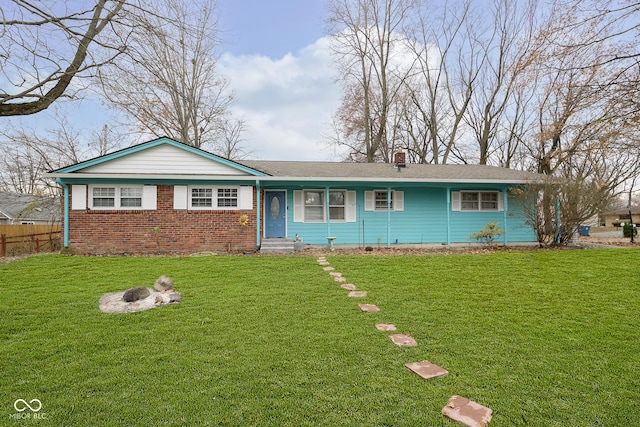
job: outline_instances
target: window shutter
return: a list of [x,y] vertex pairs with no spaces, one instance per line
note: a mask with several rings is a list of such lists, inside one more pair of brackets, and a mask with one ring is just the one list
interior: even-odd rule
[[71,188],[72,201],[71,208],[73,210],[85,210],[87,206],[86,202],[87,192],[87,185],[79,185],[73,184]]
[[374,211],[375,209],[375,195],[374,191],[365,191],[364,196],[365,194],[365,203],[364,210],[367,211]]
[[304,222],[304,192],[301,190],[295,190],[293,195],[294,197],[294,207],[293,222]]
[[393,194],[393,210],[396,211],[404,211],[404,192],[402,191],[394,191]]
[[142,193],[142,210],[157,210],[157,187],[153,185],[144,185]]
[[245,210],[249,210],[253,209],[253,186],[241,186],[239,192],[239,209]]
[[504,211],[506,207],[504,205],[503,194],[502,192],[498,192],[498,200],[497,205],[498,211]]
[[458,191],[453,191],[455,192],[451,192],[451,210],[454,211],[461,211],[461,193]]
[[356,222],[356,191],[346,191],[345,208],[345,218],[346,222]]
[[179,210],[186,210],[188,207],[188,186],[182,186],[174,185],[174,209]]

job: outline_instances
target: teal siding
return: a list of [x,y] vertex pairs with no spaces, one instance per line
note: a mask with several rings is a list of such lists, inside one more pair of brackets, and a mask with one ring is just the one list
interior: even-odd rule
[[[535,242],[536,238],[535,234],[530,226],[526,225],[521,203],[512,197],[507,197],[507,202],[506,211],[494,212],[450,212],[451,224],[451,243],[476,242],[468,237],[469,235],[481,230],[489,223],[493,222],[497,222],[499,227],[506,231],[506,234],[498,237],[497,242],[515,243],[522,242]],[[501,191],[509,191],[506,189],[501,189]]]
[[[404,191],[404,211],[361,211],[359,216],[360,222],[364,220],[366,244],[388,243],[395,244],[397,240],[398,244],[440,243],[446,241],[446,190],[436,188],[409,188],[395,187],[394,191]],[[364,202],[364,192],[358,195],[362,202]]]
[[[465,243],[471,242],[469,235],[482,229],[488,222],[498,222],[500,227],[507,230],[506,237],[502,235],[498,241],[508,243],[523,242],[535,242],[535,235],[530,227],[525,225],[521,207],[517,200],[508,197],[506,212],[466,212],[452,211],[447,205],[447,191],[458,191],[460,188],[430,187],[393,187],[392,191],[404,191],[404,211],[365,211],[365,191],[378,190],[386,190],[385,185],[375,185],[370,187],[350,188],[348,186],[332,187],[338,189],[356,191],[356,222],[334,222],[310,223],[294,222],[294,188],[287,189],[287,235],[292,238],[297,234],[307,244],[327,244],[327,236],[336,237],[335,244],[366,245],[408,244],[432,244]],[[477,185],[467,189],[488,190]],[[449,218],[449,241],[447,234],[447,218]],[[495,188],[491,190],[507,191],[507,188]],[[320,185],[314,188],[324,189]]]

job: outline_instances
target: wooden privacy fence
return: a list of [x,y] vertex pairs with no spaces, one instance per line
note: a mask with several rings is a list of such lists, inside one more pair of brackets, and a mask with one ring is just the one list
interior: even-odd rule
[[[46,251],[50,252],[59,250],[61,246],[62,232],[59,226],[41,226],[36,228],[33,226],[28,227],[17,226],[0,226],[0,257],[20,255],[31,253],[38,253]],[[23,234],[15,234],[21,231],[33,231]],[[39,231],[44,229],[48,229],[48,231]]]

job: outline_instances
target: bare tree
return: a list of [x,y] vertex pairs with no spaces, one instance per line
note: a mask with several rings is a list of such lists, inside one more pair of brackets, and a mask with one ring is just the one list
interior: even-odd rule
[[478,45],[473,43],[471,27],[468,21],[470,14],[471,0],[466,0],[461,3],[444,2],[438,10],[431,4],[420,10],[419,22],[412,30],[409,45],[416,59],[415,72],[406,80],[405,91],[408,101],[403,125],[408,135],[408,149],[411,157],[421,163],[447,163],[456,150],[456,146],[462,133],[461,126],[473,92],[473,84],[478,72]]
[[345,92],[342,106],[335,119],[336,124],[343,135],[342,141],[351,140],[352,157],[368,162],[389,159],[393,144],[393,120],[391,120],[391,109],[402,87],[402,83],[411,67],[406,67],[397,56],[401,52],[403,27],[411,17],[416,5],[415,0],[334,0],[329,7],[328,29],[335,39],[333,47],[335,60],[341,72],[341,79]]
[[[536,47],[533,42],[539,13],[536,0],[521,2],[514,2],[507,0],[495,0],[490,3],[490,8],[484,20],[489,23],[482,32],[478,32],[475,40],[483,46],[482,60],[477,79],[473,82],[472,97],[465,122],[473,131],[474,139],[477,143],[478,164],[487,164],[495,151],[503,154],[499,161],[502,165],[511,163],[511,157],[515,155],[519,137],[513,129],[521,129],[523,117],[521,113],[524,106],[520,104],[525,99],[517,92],[522,76],[535,62],[530,59]],[[479,23],[473,27],[483,28]]]
[[121,134],[115,128],[105,124],[100,130],[94,131],[87,145],[92,155],[98,156],[102,156],[116,150],[122,148],[123,138]]
[[12,0],[9,4],[4,3],[0,8],[0,74],[4,79],[3,84],[4,88],[0,88],[0,116],[30,115],[46,109],[59,98],[74,93],[70,86],[73,79],[82,76],[108,62],[121,53],[124,47],[118,43],[112,44],[104,34],[113,29],[126,4],[126,0],[98,0],[81,5],[51,1]]
[[228,159],[239,160],[246,159],[251,152],[246,150],[243,145],[243,135],[247,130],[247,125],[244,119],[231,120],[227,119],[221,125],[220,131],[223,139],[219,153],[224,157]]
[[[604,209],[611,198],[616,196],[622,183],[637,175],[640,169],[637,159],[640,147],[635,122],[637,117],[628,94],[624,95],[612,89],[611,83],[619,74],[619,67],[606,59],[611,53],[611,46],[591,42],[588,49],[576,48],[585,40],[590,40],[598,27],[579,24],[584,18],[579,5],[556,4],[557,9],[546,27],[542,27],[536,37],[539,43],[533,54],[537,64],[524,74],[529,86],[534,88],[535,116],[536,131],[524,134],[523,145],[532,164],[539,173],[552,176],[560,182],[555,189],[548,189],[541,193],[540,204],[543,235],[548,235],[557,229],[556,219],[560,217],[563,227],[563,240],[572,234],[575,228],[590,215],[594,216],[599,209]],[[560,211],[555,207],[560,200]]]
[[0,160],[0,191],[7,192],[13,192],[25,194],[38,194],[47,188],[42,186],[41,176],[48,170],[44,161],[37,151],[28,146],[17,146],[4,143],[0,145],[4,154]]
[[[358,1],[332,8],[332,17],[342,23],[348,21],[347,29],[338,35],[336,54],[341,65],[345,92],[336,120],[342,133],[341,144],[348,145],[356,160],[371,161],[390,161],[390,155],[398,146],[407,150],[411,161],[423,163],[472,162],[487,163],[493,151],[509,157],[498,163],[507,164],[518,152],[516,147],[521,138],[515,132],[523,127],[522,118],[523,106],[513,100],[525,100],[523,96],[516,97],[516,84],[521,73],[530,63],[526,54],[530,44],[536,5],[534,1],[526,7],[518,7],[505,0],[495,0],[491,11],[483,13],[471,0],[443,2],[438,8],[432,4],[411,2],[403,4],[389,0],[376,2]],[[393,15],[398,20],[387,37],[388,50],[376,49],[376,42],[382,33],[369,30],[384,26],[379,17],[367,18],[373,2],[379,8],[399,8],[404,13]],[[506,111],[512,113],[508,121]]]
[[638,46],[637,39],[640,34],[640,2],[632,0],[571,0],[564,4],[565,16],[553,26],[552,31],[561,34],[579,32],[584,36],[579,39],[571,39],[567,41],[559,40],[557,45],[576,51],[588,51],[594,46],[607,46],[608,53],[585,63],[585,67],[615,63],[619,71],[612,83],[622,82],[624,84],[639,83],[637,69],[640,64],[640,50]]
[[149,0],[148,8],[156,13],[143,13],[126,17],[136,24],[136,29],[128,41],[128,49],[118,62],[100,70],[100,77],[106,97],[116,107],[132,117],[138,130],[156,136],[167,136],[198,148],[208,143],[223,152],[225,147],[215,145],[232,100],[227,81],[217,73],[217,50],[219,43],[216,11],[213,3],[190,4],[177,0]]
[[112,129],[105,127],[99,132],[94,132],[92,136],[88,138],[71,124],[66,116],[58,114],[54,118],[55,126],[47,130],[18,128],[10,128],[3,130],[0,134],[0,146],[4,155],[0,160],[0,188],[4,191],[32,194],[57,194],[58,188],[51,180],[43,178],[43,173],[114,151],[122,147],[122,137]]

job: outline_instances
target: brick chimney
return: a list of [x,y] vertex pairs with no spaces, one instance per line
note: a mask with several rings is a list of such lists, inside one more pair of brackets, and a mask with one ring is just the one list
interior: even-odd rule
[[406,167],[406,156],[404,152],[400,148],[394,155],[394,162],[395,166],[399,168]]

